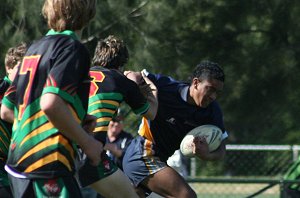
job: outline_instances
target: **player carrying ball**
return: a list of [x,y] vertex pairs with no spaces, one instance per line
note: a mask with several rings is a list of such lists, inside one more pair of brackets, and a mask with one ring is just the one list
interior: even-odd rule
[[[154,83],[158,90],[158,102],[159,106],[155,119],[151,121],[144,118],[137,137],[132,141],[127,150],[123,159],[123,168],[125,173],[131,180],[137,188],[141,197],[144,196],[143,190],[152,191],[164,197],[170,197],[191,198],[196,197],[195,193],[182,177],[173,169],[166,164],[167,159],[179,148],[182,140],[189,131],[198,126],[206,124],[217,125],[223,132],[223,139],[227,137],[223,122],[223,116],[219,104],[215,101],[219,93],[223,88],[225,77],[224,72],[218,64],[208,61],[203,61],[195,68],[190,85],[189,83],[177,81],[170,77],[161,75],[157,75],[145,72],[147,77]],[[215,152],[209,152],[205,137],[198,137],[193,140],[194,154],[204,160],[214,160],[221,159],[225,154],[225,145],[224,140]],[[139,83],[140,76],[140,72],[126,72],[129,78]]]

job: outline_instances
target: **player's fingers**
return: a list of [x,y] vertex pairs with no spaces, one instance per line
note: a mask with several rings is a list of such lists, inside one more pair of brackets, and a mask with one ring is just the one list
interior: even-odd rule
[[201,141],[201,137],[197,136],[195,138],[194,136],[193,142],[196,144],[200,142]]
[[148,84],[152,83],[152,82],[142,71],[141,73],[143,78],[146,83]]
[[126,76],[133,71],[129,71],[127,70],[122,73]]

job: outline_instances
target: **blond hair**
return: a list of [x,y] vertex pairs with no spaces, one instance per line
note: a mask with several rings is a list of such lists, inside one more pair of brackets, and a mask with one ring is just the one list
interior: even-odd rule
[[96,10],[96,0],[45,0],[45,2],[42,11],[43,15],[47,21],[48,27],[58,32],[66,30],[70,30],[74,31],[76,30],[80,30],[88,24],[91,19],[95,16]]

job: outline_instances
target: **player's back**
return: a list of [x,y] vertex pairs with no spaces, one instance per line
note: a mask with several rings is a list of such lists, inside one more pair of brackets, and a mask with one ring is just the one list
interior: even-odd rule
[[123,101],[127,103],[133,110],[137,114],[142,114],[148,109],[149,105],[146,100],[140,92],[138,86],[119,71],[114,69],[107,69],[103,67],[95,66],[90,69],[90,75],[92,79],[90,91],[89,105],[88,112],[92,115],[97,116],[97,125],[95,130],[96,138],[104,142],[106,138],[106,132],[108,128],[108,125],[113,116],[116,114],[119,107]]
[[[88,79],[89,62],[90,62],[88,51],[78,40],[66,35],[57,34],[46,36],[33,43],[29,48],[24,57],[18,73],[7,97],[7,101],[11,101],[15,107],[16,117],[14,124],[11,142],[7,164],[11,171],[24,174],[28,177],[52,177],[56,175],[70,174],[74,170],[75,148],[74,144],[54,127],[40,107],[40,101],[43,93],[53,93],[58,95],[69,103],[74,115],[79,122],[86,114],[89,83],[81,83],[75,84],[69,78]],[[79,54],[81,55],[80,61],[71,60]]]

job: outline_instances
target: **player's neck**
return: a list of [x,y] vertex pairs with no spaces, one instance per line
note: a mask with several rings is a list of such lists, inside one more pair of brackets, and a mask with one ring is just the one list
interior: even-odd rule
[[118,138],[115,136],[107,134],[107,136],[110,142],[112,142],[116,140]]
[[191,85],[188,89],[187,94],[187,103],[194,105],[195,105],[195,102],[191,94],[192,94],[192,90],[190,89],[192,89]]

